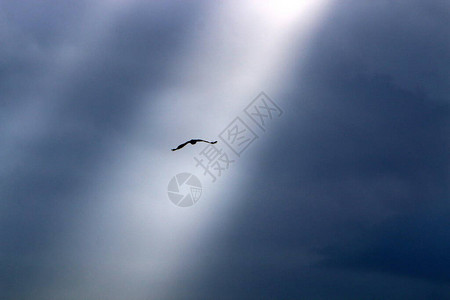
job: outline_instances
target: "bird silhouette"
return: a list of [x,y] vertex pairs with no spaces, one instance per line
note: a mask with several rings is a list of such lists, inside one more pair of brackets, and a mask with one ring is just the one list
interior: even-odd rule
[[184,143],[179,145],[177,148],[172,149],[170,150],[174,151],[178,150],[182,148],[188,144],[190,143],[190,144],[194,145],[198,142],[203,142],[211,144],[214,144],[218,142],[216,141],[212,142],[200,139],[192,139]]

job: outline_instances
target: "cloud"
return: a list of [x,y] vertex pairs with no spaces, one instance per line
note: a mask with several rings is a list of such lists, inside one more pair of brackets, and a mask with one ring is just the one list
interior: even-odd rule
[[[97,15],[59,5],[20,5],[9,2],[3,4],[8,26],[3,28],[2,38],[6,43],[1,52],[2,70],[2,122],[1,161],[1,192],[2,204],[0,209],[2,233],[1,264],[2,289],[8,298],[46,297],[58,294],[58,285],[71,280],[79,280],[85,270],[82,258],[66,247],[74,243],[79,234],[72,231],[73,226],[86,219],[85,213],[91,206],[92,197],[87,197],[89,186],[105,163],[110,163],[111,146],[126,137],[127,129],[142,105],[142,94],[150,90],[156,92],[161,88],[175,55],[185,41],[185,31],[192,23],[194,12],[182,13],[181,7],[166,8],[163,14],[174,14],[175,20],[169,19],[156,10],[145,10],[141,7],[130,7],[122,13],[108,16],[108,22],[92,27],[92,31],[102,27],[103,34],[98,40],[92,39],[79,22],[84,21],[92,25],[105,19],[101,11]],[[77,260],[78,268],[68,261]]]
[[[203,2],[194,7],[178,2],[163,5],[117,2],[62,4],[50,0],[41,6],[2,1],[0,61],[3,67],[0,73],[2,143],[0,148],[1,172],[1,219],[0,286],[9,298],[49,297],[100,298],[108,294],[118,298],[147,297],[162,287],[172,287],[170,296],[195,299],[218,295],[231,298],[365,298],[369,295],[379,298],[445,298],[450,292],[439,284],[448,283],[448,231],[444,227],[448,209],[448,153],[449,120],[447,75],[449,46],[444,1],[340,1],[332,7],[326,21],[311,39],[312,47],[284,48],[270,43],[272,36],[286,42],[304,39],[304,29],[299,21],[297,36],[288,38],[281,29],[256,26],[262,19],[231,5],[222,7],[219,14]],[[209,133],[225,122],[248,99],[267,87],[280,92],[272,96],[286,113],[239,162],[232,185],[224,185],[218,198],[189,212],[157,210],[159,202],[146,203],[136,195],[150,192],[153,200],[160,196],[155,187],[166,174],[161,166],[179,167],[176,159],[162,163],[162,141],[196,130]],[[185,121],[198,121],[197,109],[208,115],[190,128]],[[277,53],[283,57],[260,63],[266,53]],[[199,236],[206,231],[214,237],[207,241]],[[147,112],[151,112],[155,122],[145,122]],[[142,124],[156,127],[133,131]],[[269,82],[286,78],[284,84]],[[177,257],[171,265],[167,257]],[[297,58],[292,65],[287,58]]]
[[[236,295],[258,293],[275,297],[288,297],[363,298],[373,294],[390,299],[408,292],[383,287],[404,283],[407,288],[416,291],[409,297],[419,299],[424,295],[444,298],[449,289],[439,288],[439,283],[448,281],[447,263],[448,255],[443,250],[449,243],[443,217],[449,210],[448,200],[449,160],[447,155],[450,113],[447,100],[448,41],[441,2],[414,1],[409,3],[340,1],[330,11],[327,21],[317,33],[306,59],[291,78],[281,98],[285,104],[284,126],[265,134],[266,144],[258,148],[260,165],[255,170],[256,174],[241,200],[245,209],[239,213],[234,230],[229,233],[219,264],[210,269],[221,274],[221,278],[239,277],[220,286],[218,278],[210,281],[220,289],[237,284]],[[359,280],[365,276],[374,278],[369,284],[362,284]],[[249,260],[238,254],[247,252],[254,254]],[[287,256],[280,263],[280,253],[297,253]],[[435,29],[441,29],[443,34],[434,35]],[[345,278],[352,283],[348,285],[340,278]]]

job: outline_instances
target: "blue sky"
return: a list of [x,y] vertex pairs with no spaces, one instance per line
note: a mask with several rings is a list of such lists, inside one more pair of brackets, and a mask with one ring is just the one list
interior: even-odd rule
[[[0,292],[4,299],[446,299],[450,298],[449,166],[449,124],[450,6],[448,1],[431,0],[377,1],[336,0],[272,1],[112,1],[0,1]],[[188,146],[174,153],[169,150],[192,137],[213,140],[236,161],[213,183],[194,162],[205,145]],[[202,183],[202,194],[195,206],[179,208],[168,199],[167,186],[173,175],[185,172],[195,174]],[[259,136],[238,158],[218,136],[238,116]],[[245,116],[244,108],[263,90],[284,112],[269,122],[264,132]]]

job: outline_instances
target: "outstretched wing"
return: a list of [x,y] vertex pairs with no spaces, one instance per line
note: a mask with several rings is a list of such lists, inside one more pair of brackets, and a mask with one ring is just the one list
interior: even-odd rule
[[202,141],[200,142],[205,142],[210,144],[214,144],[218,142],[216,141],[212,142],[200,139],[194,140],[197,142]]
[[180,149],[187,145],[189,143],[193,144],[193,145],[197,142],[205,142],[210,144],[214,144],[218,142],[216,141],[212,142],[200,139],[193,139],[191,140],[186,142],[178,146],[178,147],[170,150],[175,151]]
[[179,145],[177,148],[171,149],[173,151],[179,150],[180,149],[187,145],[190,141],[188,141],[184,143]]

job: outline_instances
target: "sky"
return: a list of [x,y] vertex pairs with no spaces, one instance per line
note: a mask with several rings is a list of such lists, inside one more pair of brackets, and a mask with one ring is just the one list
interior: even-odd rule
[[[450,299],[450,105],[450,2],[443,0],[391,0],[165,1],[121,0],[37,1],[0,0],[0,299]],[[171,202],[169,182],[184,173],[199,179],[201,195],[193,204],[183,208]],[[223,170],[201,168],[198,159],[205,163],[207,150],[217,150]],[[169,150],[192,138],[219,141],[212,147],[200,142],[174,152]],[[189,185],[178,183],[181,196],[193,193]]]

